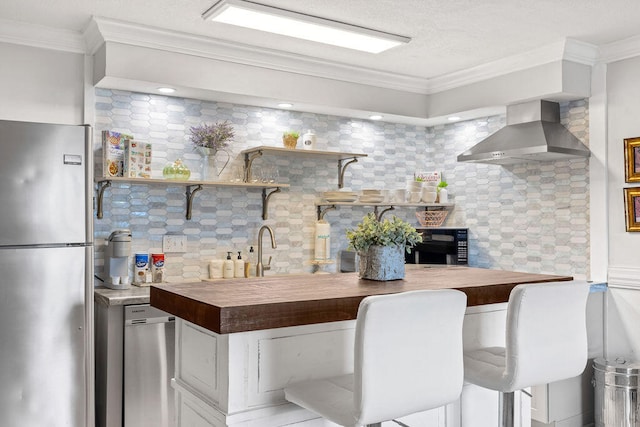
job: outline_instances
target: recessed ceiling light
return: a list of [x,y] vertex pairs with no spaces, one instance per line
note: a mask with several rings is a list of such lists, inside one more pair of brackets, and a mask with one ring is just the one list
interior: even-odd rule
[[448,117],[448,120],[451,121],[456,121],[461,120],[461,117],[457,116],[452,116]]
[[289,108],[293,107],[293,104],[289,103],[280,103],[279,102],[278,107],[283,108]]
[[372,120],[377,121],[382,119],[384,117],[380,115],[372,115],[368,117],[370,118],[368,119]]
[[159,87],[161,88],[157,88],[158,92],[165,93],[165,94],[174,93],[176,90],[174,88],[166,87]]
[[213,21],[312,41],[373,53],[379,53],[386,50],[410,42],[410,38],[313,16],[243,0],[221,0],[203,14],[202,17]]

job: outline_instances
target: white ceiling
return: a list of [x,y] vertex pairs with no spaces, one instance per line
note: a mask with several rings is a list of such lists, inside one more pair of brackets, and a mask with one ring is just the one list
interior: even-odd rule
[[201,14],[214,4],[217,0],[1,0],[0,5],[0,19],[16,21],[81,32],[86,28],[92,16],[108,18],[223,40],[313,57],[364,68],[426,79],[440,77],[550,45],[568,38],[599,46],[623,40],[640,34],[640,1],[634,0],[303,0],[257,0],[262,3],[335,20],[411,37],[410,44],[375,55],[322,45],[220,24],[202,21]]

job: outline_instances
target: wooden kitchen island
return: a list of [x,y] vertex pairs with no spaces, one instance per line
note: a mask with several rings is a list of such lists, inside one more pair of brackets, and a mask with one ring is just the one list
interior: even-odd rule
[[[175,284],[151,287],[150,304],[177,316],[175,377],[177,426],[330,426],[334,425],[286,401],[282,389],[288,384],[300,380],[346,374],[352,370],[355,319],[360,301],[367,296],[426,289],[459,289],[467,294],[468,306],[464,327],[465,349],[504,344],[504,321],[509,293],[516,284],[572,280],[566,276],[543,275],[462,267],[432,268],[408,265],[404,280],[385,282],[361,280],[356,273],[321,275],[298,275]],[[401,419],[409,426],[480,427],[497,425],[497,394],[466,384],[461,399],[454,404]],[[528,426],[528,399],[522,396],[520,427]]]

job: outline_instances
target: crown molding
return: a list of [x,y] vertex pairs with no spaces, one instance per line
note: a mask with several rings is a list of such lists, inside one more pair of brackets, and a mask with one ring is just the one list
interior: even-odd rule
[[104,41],[121,43],[191,55],[229,62],[318,77],[374,86],[403,91],[426,94],[427,79],[362,68],[303,55],[287,53],[265,48],[258,48],[248,45],[136,24],[94,16],[93,20]]
[[596,46],[571,39],[566,39],[526,52],[508,57],[478,66],[430,79],[429,84],[429,93],[436,93],[476,83],[500,76],[556,61],[567,60],[589,65],[595,64],[598,56],[598,50]]
[[534,50],[442,76],[429,79],[369,69],[297,54],[293,54],[169,30],[94,16],[82,33],[73,31],[57,29],[20,22],[0,19],[0,41],[10,43],[77,53],[94,54],[101,45],[108,41],[204,57],[217,60],[330,79],[426,95],[452,89],[559,60],[567,60],[592,65],[599,61],[612,61],[640,55],[640,37],[606,45],[603,58],[596,46],[570,39],[562,40]]
[[76,53],[85,53],[85,48],[84,39],[81,33],[77,32],[10,20],[0,19],[0,42],[29,46],[34,47]]
[[95,19],[91,19],[87,26],[85,28],[82,34],[86,48],[86,53],[89,55],[94,55],[100,47],[104,44],[105,40],[103,36],[100,31],[99,27]]
[[258,48],[238,43],[224,41],[99,17],[94,17],[93,21],[97,30],[105,41],[122,43],[200,56],[225,61],[289,72],[415,93],[430,94],[478,82],[502,75],[563,59],[589,64],[594,64],[597,57],[597,50],[595,46],[569,39],[564,40],[527,52],[437,78],[420,78],[388,72],[372,70],[341,63],[323,60],[303,55],[285,53],[270,49]]
[[633,57],[640,56],[640,36],[636,36],[629,38],[604,45],[601,49],[601,54],[599,60],[600,62],[607,63],[615,62]]

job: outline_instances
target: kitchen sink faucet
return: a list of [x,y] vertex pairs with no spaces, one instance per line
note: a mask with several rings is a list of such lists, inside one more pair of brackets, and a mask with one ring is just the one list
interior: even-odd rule
[[264,277],[264,270],[269,270],[271,267],[271,262],[272,256],[269,257],[269,261],[267,265],[263,265],[262,260],[262,240],[264,231],[268,229],[271,239],[271,244],[273,249],[277,248],[273,230],[268,225],[263,225],[260,229],[258,235],[258,250],[256,272],[256,277]]

